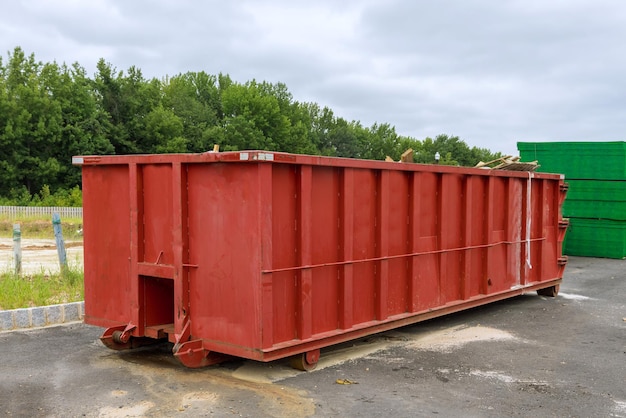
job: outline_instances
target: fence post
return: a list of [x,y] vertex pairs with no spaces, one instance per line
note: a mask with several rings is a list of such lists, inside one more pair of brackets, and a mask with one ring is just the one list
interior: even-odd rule
[[15,265],[15,273],[18,277],[21,273],[22,263],[21,236],[21,227],[19,223],[15,223],[17,224],[13,224],[13,245]]
[[62,234],[61,221],[60,217],[58,213],[54,213],[52,217],[52,221],[56,243],[59,260],[62,274],[67,267],[66,253],[63,236]]

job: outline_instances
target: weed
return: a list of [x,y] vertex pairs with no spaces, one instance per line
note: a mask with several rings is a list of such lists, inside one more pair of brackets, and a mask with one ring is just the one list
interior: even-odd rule
[[[59,273],[42,270],[33,274],[17,276],[13,271],[12,262],[0,267],[0,310],[13,309],[79,301],[84,299],[83,269],[77,259],[75,264],[70,260],[70,264]],[[0,215],[0,237],[7,238],[12,237],[14,223],[20,223],[22,239],[55,239],[51,220],[44,216],[15,219]],[[63,235],[66,240],[82,240],[82,236],[77,232],[81,225],[82,219],[62,219]]]
[[[43,216],[36,216],[22,217],[15,219],[5,215],[0,215],[0,237],[7,238],[11,238],[13,233],[13,225],[19,222],[21,231],[22,238],[45,239],[54,239],[54,234],[51,217]],[[62,231],[65,240],[82,240],[82,218],[62,218]]]
[[82,268],[69,266],[60,273],[48,274],[43,271],[29,276],[18,276],[11,272],[0,273],[0,310],[14,309],[80,301],[84,299],[84,285]]

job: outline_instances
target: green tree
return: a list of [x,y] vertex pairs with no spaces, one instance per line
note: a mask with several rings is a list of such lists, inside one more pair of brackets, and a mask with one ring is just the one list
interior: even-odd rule
[[163,82],[163,106],[173,112],[181,120],[183,131],[180,136],[185,138],[187,150],[193,152],[202,152],[212,149],[215,140],[214,129],[219,124],[218,114],[222,114],[220,94],[217,84],[217,77],[201,72],[194,73],[190,72],[167,79]]
[[316,152],[323,155],[344,157],[351,158],[370,158],[370,142],[372,135],[370,131],[362,126],[359,122],[349,122],[343,118],[336,117],[331,109],[327,107],[321,108],[317,103],[308,103],[299,106],[308,113],[309,125],[309,139]]
[[281,146],[287,142],[286,138],[289,133],[289,119],[281,113],[280,107],[277,98],[271,95],[265,94],[255,81],[244,84],[233,83],[222,92],[222,105],[224,113],[225,140],[227,145],[236,149],[256,149],[292,151]]
[[328,156],[337,156],[337,150],[331,138],[330,133],[334,126],[335,122],[335,118],[332,110],[327,107],[321,108],[317,103],[304,103],[298,105],[303,116],[303,120],[307,122],[308,136],[317,153]]
[[127,76],[123,71],[118,71],[101,58],[97,65],[97,72],[94,84],[101,108],[108,116],[108,123],[107,130],[116,154],[130,154],[142,152],[147,152],[156,148],[155,139],[149,136],[145,125],[146,117],[154,107],[160,103],[161,97],[161,83],[155,79],[148,81],[144,79],[140,70],[133,66],[129,67]]
[[104,121],[105,128],[109,136],[109,139],[114,148],[115,153],[122,154],[136,152],[137,148],[130,138],[128,129],[125,125],[126,118],[124,110],[125,107],[122,98],[122,89],[120,80],[121,74],[118,74],[116,69],[102,59],[97,62],[97,73],[95,77],[94,84],[95,92],[98,98],[98,105],[101,111],[106,117]]
[[[33,193],[51,180],[56,181],[61,171],[61,165],[55,157],[57,150],[61,145],[62,118],[61,107],[45,84],[41,75],[43,64],[36,61],[32,53],[28,58],[18,46],[9,57],[8,65],[2,70],[5,77],[4,89],[6,95],[3,100],[3,128],[0,134],[0,141],[3,151],[2,159],[7,172],[0,190],[4,194],[23,185],[28,193]],[[49,65],[44,69],[50,72]]]
[[92,83],[86,75],[84,68],[77,63],[69,67],[65,65],[59,66],[55,63],[44,65],[41,74],[42,82],[46,89],[60,106],[62,120],[61,124],[60,143],[53,156],[61,163],[60,177],[58,183],[50,181],[54,189],[59,187],[70,188],[80,183],[80,168],[71,165],[71,156],[76,155],[105,154],[112,154],[114,149],[107,136],[107,132],[102,122],[106,118],[97,105]]
[[398,160],[403,151],[400,147],[401,144],[400,139],[395,130],[396,129],[388,124],[375,124],[369,129],[370,137],[367,146],[365,157],[370,159],[383,160],[388,156],[395,160]]
[[187,152],[187,139],[183,137],[183,123],[179,117],[174,112],[159,105],[147,114],[145,123],[146,135],[152,139],[154,146],[146,151],[151,153],[176,152]]
[[125,72],[100,59],[94,79],[90,79],[78,62],[71,65],[39,62],[17,47],[8,55],[6,63],[0,56],[0,195],[2,200],[20,204],[40,204],[53,202],[80,203],[80,168],[71,165],[72,155],[190,152],[204,152],[219,144],[222,150],[262,149],[299,153],[382,160],[388,155],[397,161],[404,150],[413,148],[415,162],[433,163],[435,154],[439,152],[441,164],[473,166],[479,161],[489,161],[502,156],[483,148],[470,147],[456,136],[441,135],[423,140],[398,135],[394,127],[386,123],[376,123],[370,127],[336,116],[330,108],[313,103],[296,102],[285,84],[251,81],[242,84],[235,82],[226,74],[210,75],[203,72],[189,72],[169,78],[145,80],[139,68],[132,66]]
[[17,167],[14,162],[16,158],[13,146],[13,139],[12,135],[7,135],[6,130],[13,129],[12,114],[13,105],[9,97],[9,93],[6,79],[7,73],[7,69],[4,64],[1,56],[0,59],[0,195],[6,196],[9,190],[17,185],[17,180],[18,176]]
[[486,150],[474,147],[471,150],[467,144],[456,136],[450,136],[442,134],[437,136],[434,140],[430,137],[423,140],[421,146],[415,156],[416,162],[425,163],[434,163],[437,151],[440,155],[440,164],[449,165],[474,166],[481,160],[488,161],[500,157],[501,153],[491,153]]

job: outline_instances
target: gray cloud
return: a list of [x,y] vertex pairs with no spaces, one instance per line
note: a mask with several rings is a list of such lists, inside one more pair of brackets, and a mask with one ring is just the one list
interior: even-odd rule
[[445,133],[462,137],[468,144],[514,154],[516,140],[623,140],[626,86],[623,76],[626,64],[622,43],[626,37],[626,4],[618,0],[554,0],[464,1],[460,0],[424,1],[297,1],[275,0],[225,2],[121,0],[71,1],[20,0],[4,4],[0,22],[0,51],[8,52],[18,45],[41,61],[78,62],[93,75],[98,58],[103,58],[122,71],[135,64],[148,79],[190,71],[224,72],[242,83],[251,79],[285,83],[297,101],[314,101],[349,120],[360,120],[366,127],[376,122],[394,124],[399,134],[422,138]]

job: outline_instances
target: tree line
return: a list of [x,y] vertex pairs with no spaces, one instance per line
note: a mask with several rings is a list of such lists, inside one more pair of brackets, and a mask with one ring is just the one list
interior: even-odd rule
[[41,63],[17,46],[4,60],[0,56],[0,202],[40,202],[58,197],[72,201],[80,187],[80,169],[71,165],[72,155],[205,152],[218,143],[222,151],[251,149],[381,160],[389,156],[396,161],[407,148],[413,148],[415,163],[433,163],[436,151],[441,155],[440,164],[472,166],[478,162],[497,158],[501,155],[482,148],[470,147],[456,136],[441,135],[421,140],[398,134],[393,126],[383,122],[367,127],[336,115],[327,106],[295,100],[285,84],[251,81],[240,83],[223,74],[211,75],[201,71],[149,79],[144,78],[140,69],[134,66],[123,72],[101,58],[91,79],[80,64]]

